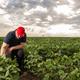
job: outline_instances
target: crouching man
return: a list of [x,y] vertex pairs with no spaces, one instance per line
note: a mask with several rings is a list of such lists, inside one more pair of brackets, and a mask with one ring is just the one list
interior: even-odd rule
[[12,60],[13,60],[15,57],[18,64],[18,66],[20,70],[20,75],[24,70],[24,53],[23,49],[26,43],[26,36],[25,29],[21,26],[19,26],[16,30],[12,31],[9,32],[5,37],[3,41],[3,43],[1,47],[1,53],[0,54],[3,55],[8,56],[9,55],[10,56]]

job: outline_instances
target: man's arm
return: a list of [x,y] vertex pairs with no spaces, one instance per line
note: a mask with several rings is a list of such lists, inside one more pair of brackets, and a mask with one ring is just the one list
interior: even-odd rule
[[6,43],[4,41],[1,47],[1,50],[0,55],[5,55],[8,49],[9,45]]
[[11,52],[13,50],[24,48],[24,47],[26,44],[27,43],[22,43],[16,46],[11,47],[9,50]]
[[24,47],[28,42],[28,40],[26,40],[26,35],[23,42],[22,41],[20,45],[15,46],[11,47],[9,51],[16,50],[17,49],[24,48]]

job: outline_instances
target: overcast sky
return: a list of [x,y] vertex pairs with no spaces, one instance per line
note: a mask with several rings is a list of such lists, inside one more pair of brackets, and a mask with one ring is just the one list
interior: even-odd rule
[[11,30],[13,30],[18,27],[19,24],[21,24],[25,27],[26,31],[29,36],[66,36],[64,37],[69,36],[80,36],[80,0],[0,0],[0,34],[1,36],[4,35]]

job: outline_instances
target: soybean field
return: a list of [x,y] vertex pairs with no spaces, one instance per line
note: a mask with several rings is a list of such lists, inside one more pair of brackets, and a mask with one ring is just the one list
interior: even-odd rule
[[[28,71],[34,75],[35,75],[39,78],[33,80],[80,80],[80,38],[62,37],[28,37],[27,40],[27,42],[24,49],[25,53],[25,69],[26,67]],[[11,61],[11,59],[9,58],[0,57],[0,80],[19,80],[19,72],[18,74],[19,68],[18,70],[17,65],[16,60]],[[0,38],[0,44],[2,44],[3,38]],[[27,80],[29,79],[24,79]]]

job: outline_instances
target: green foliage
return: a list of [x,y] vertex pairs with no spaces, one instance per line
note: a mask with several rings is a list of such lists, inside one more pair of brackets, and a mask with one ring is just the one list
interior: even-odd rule
[[3,39],[4,38],[0,37],[0,44],[2,44]]
[[25,53],[26,57],[25,60],[26,66],[29,70],[35,74],[37,74],[40,78],[42,80],[79,80],[80,78],[80,39],[78,38],[29,38],[28,41],[29,41],[25,48]]
[[[28,38],[28,41],[27,46],[26,44],[24,51],[25,49],[25,67],[29,70],[34,74],[38,75],[39,76],[41,80],[80,80],[80,38],[47,38],[43,37],[45,38],[39,37],[41,38],[34,37],[36,38],[31,37],[33,38]],[[10,61],[10,59],[4,59],[0,58],[0,78],[1,78],[0,80],[18,80],[17,78],[18,76],[17,69],[15,65],[16,65],[15,62]]]
[[18,80],[19,78],[19,76],[18,69],[17,69],[15,61],[11,61],[10,59],[4,57],[0,57],[0,80]]

